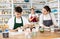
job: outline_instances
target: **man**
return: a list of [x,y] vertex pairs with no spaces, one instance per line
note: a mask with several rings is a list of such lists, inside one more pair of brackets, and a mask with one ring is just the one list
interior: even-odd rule
[[16,7],[15,8],[15,17],[11,17],[13,18],[9,19],[8,23],[9,27],[9,29],[13,30],[11,29],[15,30],[28,24],[30,24],[26,18],[22,16],[22,8],[18,6]]

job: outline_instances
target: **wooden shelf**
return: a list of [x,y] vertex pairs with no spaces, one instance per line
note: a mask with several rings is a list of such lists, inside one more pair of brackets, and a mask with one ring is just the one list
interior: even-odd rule
[[0,10],[11,10],[13,8],[0,8]]

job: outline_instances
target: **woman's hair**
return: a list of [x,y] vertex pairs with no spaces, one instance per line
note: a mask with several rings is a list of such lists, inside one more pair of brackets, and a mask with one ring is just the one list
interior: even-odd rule
[[15,12],[21,13],[22,12],[22,8],[20,6],[16,6],[18,7],[15,7]]
[[33,8],[29,9],[32,10],[36,10]]
[[44,6],[43,8],[50,12],[51,12],[51,10],[49,6]]

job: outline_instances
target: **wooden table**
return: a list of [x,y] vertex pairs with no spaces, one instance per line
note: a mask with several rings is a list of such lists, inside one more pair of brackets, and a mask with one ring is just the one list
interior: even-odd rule
[[[60,37],[60,33],[56,32],[46,32],[42,33],[38,32],[36,35],[36,36],[31,37],[30,39],[47,39],[58,38]],[[25,34],[20,34],[14,35],[10,35],[9,38],[3,38],[1,33],[0,35],[0,39],[22,39],[26,39],[24,35]]]

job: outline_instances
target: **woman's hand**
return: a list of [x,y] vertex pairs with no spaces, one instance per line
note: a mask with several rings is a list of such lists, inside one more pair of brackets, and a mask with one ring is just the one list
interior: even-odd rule
[[39,17],[36,17],[36,20],[39,21]]
[[22,27],[27,28],[27,27],[31,28],[35,25],[33,24],[26,24]]
[[49,28],[51,27],[43,26],[45,28]]
[[29,18],[30,23],[35,17],[31,17],[33,18]]

